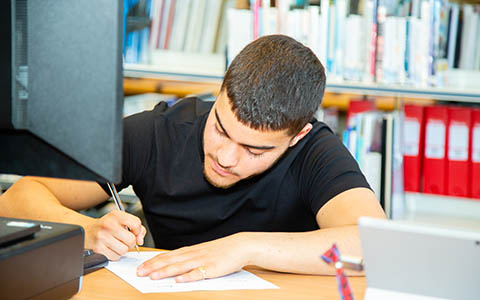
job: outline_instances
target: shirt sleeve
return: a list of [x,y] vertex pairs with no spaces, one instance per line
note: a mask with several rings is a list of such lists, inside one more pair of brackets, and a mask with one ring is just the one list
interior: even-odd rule
[[300,189],[301,197],[306,200],[315,216],[322,206],[335,196],[343,192],[353,188],[363,187],[371,189],[368,182],[360,170],[357,163],[350,153],[341,142],[338,137],[333,134],[328,127],[323,127],[306,145],[306,151],[299,171]]

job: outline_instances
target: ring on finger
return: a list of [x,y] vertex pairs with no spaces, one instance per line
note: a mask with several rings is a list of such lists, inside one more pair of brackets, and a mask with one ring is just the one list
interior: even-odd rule
[[206,279],[206,270],[204,266],[199,267],[197,268],[200,272],[202,275],[202,280]]

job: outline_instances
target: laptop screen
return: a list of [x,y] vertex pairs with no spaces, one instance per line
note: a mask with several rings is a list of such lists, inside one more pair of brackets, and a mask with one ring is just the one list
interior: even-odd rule
[[480,232],[440,227],[432,225],[407,223],[407,222],[367,218],[359,218],[359,229],[368,288],[366,295],[367,300],[379,298],[368,296],[375,294],[389,295],[386,299],[393,299],[393,295],[404,295],[404,299],[480,299],[480,282],[478,276],[480,272]]

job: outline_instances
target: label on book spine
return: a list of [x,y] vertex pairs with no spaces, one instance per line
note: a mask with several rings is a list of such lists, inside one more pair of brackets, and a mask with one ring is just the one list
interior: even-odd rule
[[467,161],[468,157],[469,129],[467,125],[463,123],[451,123],[449,130],[449,145],[448,156],[449,160],[460,161]]
[[445,155],[445,143],[446,129],[444,124],[440,121],[432,120],[427,123],[426,128],[426,135],[425,156],[428,158],[439,159],[443,159]]
[[480,125],[476,125],[473,129],[473,138],[472,157],[472,161],[478,163],[480,163]]
[[418,156],[419,150],[420,130],[420,126],[419,122],[415,119],[409,118],[405,118],[404,123],[404,155],[409,156]]

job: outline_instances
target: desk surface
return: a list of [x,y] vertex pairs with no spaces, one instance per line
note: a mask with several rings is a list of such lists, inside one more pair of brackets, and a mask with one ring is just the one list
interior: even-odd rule
[[[210,300],[221,299],[294,299],[298,300],[305,299],[332,299],[336,300],[340,299],[337,288],[336,278],[333,276],[320,276],[289,274],[268,271],[252,267],[245,269],[272,283],[281,288],[279,289],[265,290],[240,290],[218,291],[202,291],[171,293],[159,293],[143,294],[106,269],[99,270],[84,276],[82,290],[70,300],[103,299],[157,299],[160,297],[163,299],[206,299]],[[349,281],[353,291],[355,299],[363,299],[365,294],[366,284],[365,277],[350,277]]]

